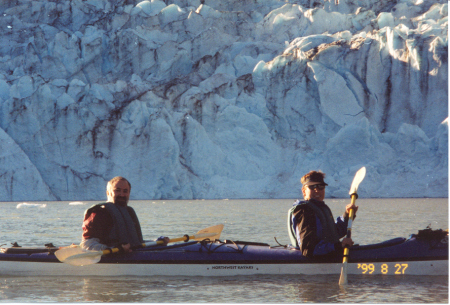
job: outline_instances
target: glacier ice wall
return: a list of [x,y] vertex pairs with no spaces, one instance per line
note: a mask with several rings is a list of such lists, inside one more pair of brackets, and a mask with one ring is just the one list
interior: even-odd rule
[[117,174],[127,177],[133,185],[132,199],[253,198],[294,198],[300,196],[299,178],[308,171],[320,169],[327,174],[328,196],[346,197],[354,173],[362,166],[367,166],[367,176],[360,188],[361,197],[448,197],[448,6],[446,1],[305,0],[299,1],[261,0],[153,0],[149,1],[103,0],[75,0],[43,1],[17,0],[0,3],[0,179],[0,200],[100,200],[104,198],[106,181]]

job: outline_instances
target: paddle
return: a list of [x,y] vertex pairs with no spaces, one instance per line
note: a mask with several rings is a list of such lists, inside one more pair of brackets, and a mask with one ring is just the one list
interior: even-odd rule
[[[358,170],[355,176],[351,185],[350,191],[349,193],[351,197],[351,204],[354,205],[357,198],[358,198],[357,191],[359,185],[363,180],[365,176],[366,172],[366,168],[362,166],[362,168]],[[339,285],[348,285],[347,274],[347,265],[349,253],[349,248],[348,246],[344,248],[343,264],[341,270],[340,280],[339,281]],[[346,238],[351,238],[351,232],[354,215],[354,208],[350,209]]]
[[[102,255],[119,252],[120,248],[114,248],[105,250],[95,251],[85,250],[79,246],[73,245],[74,246],[69,246],[56,251],[55,255],[61,262],[76,266],[82,266],[94,264],[99,262]],[[190,240],[202,240],[206,238],[215,239],[219,238],[223,229],[224,224],[218,225],[206,228],[199,231],[194,235],[191,236],[185,235],[183,237],[175,238],[169,240],[170,243],[182,241],[186,242]],[[144,243],[138,248],[154,246],[164,244],[163,240],[157,241]]]

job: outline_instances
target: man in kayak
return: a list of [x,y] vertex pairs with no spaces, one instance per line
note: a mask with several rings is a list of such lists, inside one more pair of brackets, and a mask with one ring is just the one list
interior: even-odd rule
[[350,203],[346,207],[345,213],[334,221],[334,218],[330,209],[324,202],[325,194],[325,188],[328,184],[324,183],[325,174],[319,171],[311,171],[301,178],[302,190],[304,201],[297,200],[289,211],[288,216],[288,229],[292,245],[300,249],[303,255],[309,257],[318,255],[335,254],[343,253],[343,247],[354,245],[351,238],[344,238],[341,243],[340,239],[346,235],[350,209],[353,208],[356,214],[358,207]]
[[[83,248],[89,250],[104,250],[113,247],[118,247],[123,252],[130,252],[132,247],[140,246],[144,242],[139,221],[133,208],[128,205],[131,189],[131,185],[128,180],[119,176],[110,180],[107,185],[107,189],[106,193],[108,202],[95,205],[87,210],[84,216],[82,241],[80,245]],[[165,245],[169,241],[169,237],[161,237],[157,240],[163,240]]]

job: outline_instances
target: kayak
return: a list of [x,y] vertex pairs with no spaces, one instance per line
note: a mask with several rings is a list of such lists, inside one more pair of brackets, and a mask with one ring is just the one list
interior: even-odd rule
[[[206,240],[190,241],[164,246],[155,246],[136,249],[129,253],[115,253],[101,256],[100,262],[86,266],[75,266],[60,262],[54,253],[59,249],[50,244],[45,247],[18,247],[0,248],[0,275],[19,276],[150,276],[156,275],[165,276],[207,276],[266,275],[289,275],[302,274],[307,275],[330,274],[341,274],[342,255],[331,255],[309,258],[303,256],[299,250],[288,246],[271,246],[264,243],[226,240]],[[406,238],[400,237],[373,244],[352,246],[348,260],[348,274],[381,275],[448,275],[448,231],[434,230],[428,228]]]

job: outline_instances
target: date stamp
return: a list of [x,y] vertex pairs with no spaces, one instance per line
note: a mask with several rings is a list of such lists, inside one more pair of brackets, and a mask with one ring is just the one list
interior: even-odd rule
[[409,265],[405,263],[389,264],[385,263],[385,264],[378,265],[378,266],[374,264],[357,264],[357,268],[360,269],[362,274],[379,274],[377,273],[386,274],[407,274],[406,270],[408,269]]

